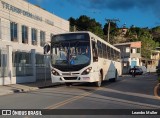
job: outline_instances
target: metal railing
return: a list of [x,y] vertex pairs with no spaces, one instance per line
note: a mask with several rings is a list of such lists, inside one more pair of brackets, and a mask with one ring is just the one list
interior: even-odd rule
[[13,73],[13,77],[18,76],[32,76],[33,74],[33,69],[31,59],[31,52],[25,52],[17,51],[13,51],[12,54],[12,66],[13,64],[12,69]]
[[8,66],[7,62],[7,58],[8,58],[7,54],[7,50],[4,48],[0,48],[0,77],[4,77],[8,76],[8,69],[7,64]]

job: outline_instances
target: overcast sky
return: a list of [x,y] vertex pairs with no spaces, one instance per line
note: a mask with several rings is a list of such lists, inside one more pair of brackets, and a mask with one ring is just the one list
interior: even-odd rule
[[67,20],[68,20],[69,17],[77,18],[81,15],[86,15],[92,18],[94,18],[103,25],[106,23],[105,19],[111,19],[115,18],[120,20],[121,21],[117,23],[120,28],[124,23],[128,28],[132,25],[134,25],[138,27],[147,27],[151,28],[160,25],[160,9],[159,4],[160,6],[160,0],[28,0],[28,1],[41,7],[54,14]]

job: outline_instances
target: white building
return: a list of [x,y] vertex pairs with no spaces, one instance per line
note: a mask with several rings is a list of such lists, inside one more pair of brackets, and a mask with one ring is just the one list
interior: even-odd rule
[[28,82],[32,82],[36,81],[36,73],[37,73],[35,64],[40,65],[40,63],[43,67],[43,46],[45,42],[50,41],[52,35],[59,33],[68,32],[69,32],[69,21],[63,19],[52,14],[41,8],[31,4],[23,0],[0,0],[0,85],[9,84],[21,83]]

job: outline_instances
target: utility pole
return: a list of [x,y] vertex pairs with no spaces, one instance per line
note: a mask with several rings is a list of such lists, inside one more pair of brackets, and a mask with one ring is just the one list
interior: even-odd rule
[[110,36],[109,38],[110,32],[110,24],[111,22],[115,22],[119,21],[120,23],[119,19],[105,19],[108,23],[108,43],[109,41]]

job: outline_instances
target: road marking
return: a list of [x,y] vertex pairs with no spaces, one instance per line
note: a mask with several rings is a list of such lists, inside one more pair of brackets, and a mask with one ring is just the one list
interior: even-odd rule
[[89,92],[86,92],[77,96],[73,97],[58,103],[52,105],[45,108],[43,109],[55,109],[59,107],[63,106],[67,104],[80,99],[90,95],[96,91],[100,90],[103,88],[98,88]]
[[[101,87],[96,89],[89,91],[91,92],[84,92],[84,93],[70,98],[60,102],[52,105],[45,108],[43,109],[54,109],[58,108],[67,104],[75,101],[90,95],[94,93],[95,91],[107,89],[103,87]],[[151,108],[149,107],[156,108],[160,108],[159,106],[150,104],[136,102],[127,100],[120,99],[111,97],[106,97],[105,95],[105,99],[106,99],[122,103],[131,104],[141,106],[145,106]],[[133,93],[132,94],[130,93],[125,93],[131,95],[135,96],[139,95],[137,96],[151,98],[151,96],[145,96]],[[117,91],[109,89],[110,90],[104,90],[107,91],[116,92],[121,93],[121,91]],[[155,92],[155,88],[154,90],[154,93],[156,97],[160,98]]]
[[[160,109],[160,106],[156,105],[155,105],[144,103],[137,102],[128,100],[120,99],[121,98],[108,97],[101,95],[99,96],[102,96],[98,98],[104,98],[106,100],[112,101],[113,102],[124,103],[128,105],[132,105],[131,104],[136,106],[139,105],[137,106],[142,106],[151,108],[152,107],[153,108]],[[94,97],[93,96],[93,98],[94,98]]]
[[117,93],[118,93],[126,95],[129,95],[137,97],[141,97],[146,98],[153,99],[157,100],[157,98],[156,98],[152,95],[148,95],[140,93],[127,92],[126,90],[125,92],[123,91],[116,90],[108,88],[107,89],[103,89],[103,91],[111,92],[114,93],[112,92]]
[[[82,94],[68,99],[61,102],[57,103],[43,109],[55,109],[59,107],[63,106],[67,104],[80,99],[90,95],[94,93],[96,91],[105,89],[107,89],[102,87],[97,89],[96,89],[90,92],[86,92]],[[106,97],[99,95],[101,96],[100,99],[101,97],[107,99],[105,100],[109,100],[121,103],[130,104],[137,106],[138,104],[138,106],[142,106],[152,108],[160,108],[160,106],[156,105],[149,104],[145,103],[141,103],[127,100],[120,99],[118,98],[108,97],[104,96]]]

